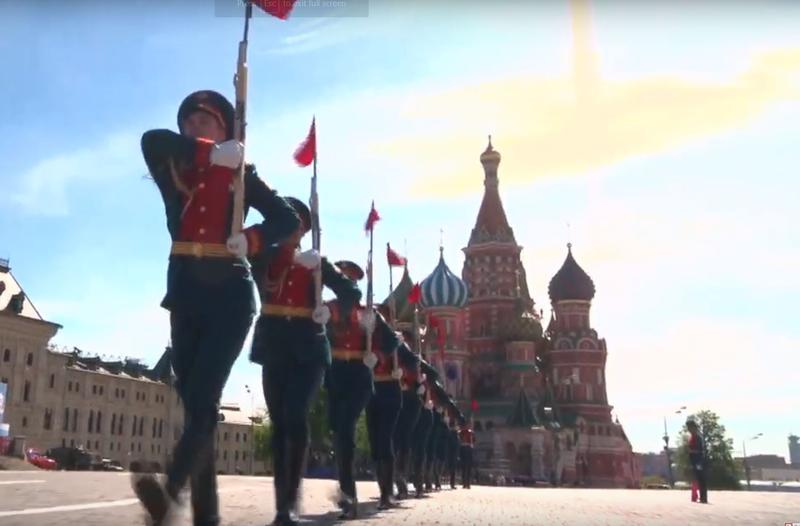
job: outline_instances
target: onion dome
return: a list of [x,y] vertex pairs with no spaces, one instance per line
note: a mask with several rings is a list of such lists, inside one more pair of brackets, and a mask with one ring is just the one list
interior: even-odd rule
[[387,313],[387,320],[391,302],[394,300],[395,315],[398,322],[409,322],[413,321],[414,306],[409,302],[408,298],[414,284],[409,274],[408,267],[406,266],[402,277],[400,281],[393,290],[381,304],[382,309]]
[[516,294],[515,309],[513,315],[507,317],[502,320],[499,329],[500,336],[505,340],[514,342],[531,341],[537,341],[541,339],[543,334],[542,326],[539,318],[534,313],[529,310],[528,304],[533,302],[526,300],[522,290],[521,281],[521,273],[519,269],[516,272]]
[[543,330],[540,321],[530,313],[526,312],[519,315],[511,316],[502,321],[499,330],[501,338],[507,341],[513,342],[534,341],[538,341],[543,336]]
[[595,289],[593,282],[589,276],[577,263],[573,257],[571,251],[571,244],[568,244],[568,254],[562,266],[550,282],[548,291],[552,302],[557,302],[567,300],[576,300],[589,301],[594,297]]
[[499,164],[501,157],[500,153],[498,151],[494,150],[491,141],[491,135],[489,135],[488,144],[486,150],[481,154],[480,159],[481,163],[485,165],[485,164],[489,163],[494,164]]
[[451,271],[446,264],[443,257],[443,248],[440,248],[440,259],[438,264],[434,270],[421,284],[421,305],[426,308],[449,307],[461,308],[466,304],[467,298],[467,286],[465,282]]

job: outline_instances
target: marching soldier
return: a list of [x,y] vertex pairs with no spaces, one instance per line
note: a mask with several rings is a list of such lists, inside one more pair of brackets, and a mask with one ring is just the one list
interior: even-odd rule
[[460,446],[456,424],[458,416],[455,407],[450,409],[449,417],[448,440],[447,473],[449,474],[450,486],[451,489],[456,489],[456,470],[458,462],[459,452]]
[[374,349],[377,359],[373,372],[375,391],[367,406],[366,413],[368,432],[372,457],[376,465],[376,476],[380,491],[380,500],[378,509],[384,510],[393,506],[394,466],[395,458],[392,440],[402,402],[402,393],[400,383],[402,372],[399,365],[413,366],[417,357],[398,336],[376,309],[371,314],[375,321],[367,320],[367,327],[373,323],[378,345]]
[[466,420],[462,416],[459,430],[460,448],[460,455],[462,467],[462,488],[471,489],[473,453],[474,443],[474,433],[471,425],[467,424]]
[[[422,408],[420,397],[421,389],[419,362],[418,358],[413,366],[402,366],[403,375],[400,380],[402,393],[402,405],[393,437],[396,457],[395,479],[398,491],[397,498],[402,499],[408,498],[408,475],[413,432]],[[408,342],[412,339],[410,335],[404,333],[404,339]]]
[[433,389],[433,400],[434,404],[433,425],[428,444],[426,454],[429,460],[426,472],[426,490],[431,491],[441,489],[440,478],[442,462],[446,453],[441,448],[445,441],[445,437],[443,431],[444,426],[443,418],[444,404],[446,399],[446,395],[440,384],[434,382]]
[[[356,426],[359,416],[366,406],[373,392],[373,384],[371,371],[363,361],[366,342],[366,332],[360,321],[362,308],[352,309],[346,312],[340,305],[338,300],[328,303],[331,315],[327,328],[332,348],[332,364],[326,374],[325,383],[329,396],[329,415],[330,427],[333,431],[340,492],[339,504],[343,510],[340,519],[357,519],[357,497],[356,486],[353,470]],[[364,272],[357,264],[350,261],[340,261],[335,264],[343,274],[355,283],[364,278]]]
[[427,444],[433,424],[433,403],[431,389],[433,382],[438,376],[436,370],[424,361],[420,361],[420,368],[421,373],[420,378],[421,386],[419,390],[420,396],[421,410],[412,434],[413,482],[417,498],[421,498],[425,492],[424,481],[427,462]]
[[346,313],[357,303],[361,295],[357,286],[314,250],[300,252],[298,247],[302,238],[311,228],[311,216],[309,208],[299,199],[285,198],[294,208],[301,219],[301,225],[270,262],[253,261],[253,268],[262,304],[261,315],[256,323],[250,360],[261,365],[264,393],[273,429],[272,445],[274,458],[274,477],[277,514],[273,525],[297,525],[297,500],[308,449],[308,412],[322,382],[324,372],[331,362],[330,348],[324,327],[331,314],[326,305],[316,306],[314,272],[321,264],[322,283],[336,294],[341,312]]
[[143,134],[141,141],[143,156],[164,203],[168,229],[172,242],[167,275],[167,291],[161,305],[170,312],[171,338],[171,365],[177,379],[176,387],[185,409],[185,427],[172,456],[164,488],[151,474],[133,478],[134,489],[154,525],[165,523],[183,487],[190,480],[192,509],[195,525],[217,525],[220,519],[217,500],[213,438],[217,423],[218,403],[231,368],[240,352],[254,316],[253,281],[245,256],[266,255],[270,246],[287,238],[297,227],[299,221],[293,209],[257,176],[254,166],[247,164],[244,177],[245,212],[251,207],[258,210],[265,221],[239,232],[233,223],[233,183],[243,159],[243,145],[234,139],[234,108],[220,93],[206,90],[192,93],[181,104],[176,118],[180,134],[164,129],[151,130]]

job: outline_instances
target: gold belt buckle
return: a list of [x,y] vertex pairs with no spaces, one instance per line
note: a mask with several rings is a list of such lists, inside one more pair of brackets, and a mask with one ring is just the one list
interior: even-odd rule
[[201,243],[192,243],[191,247],[191,251],[192,253],[195,257],[200,258],[203,256],[203,247]]

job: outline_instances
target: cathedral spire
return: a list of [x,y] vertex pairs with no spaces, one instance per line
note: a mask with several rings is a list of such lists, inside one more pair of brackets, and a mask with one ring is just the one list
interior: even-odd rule
[[509,225],[498,190],[499,182],[497,172],[501,157],[500,153],[494,149],[489,134],[487,147],[480,156],[480,161],[484,169],[484,194],[474,229],[470,237],[469,246],[485,242],[508,242],[515,243],[512,230]]

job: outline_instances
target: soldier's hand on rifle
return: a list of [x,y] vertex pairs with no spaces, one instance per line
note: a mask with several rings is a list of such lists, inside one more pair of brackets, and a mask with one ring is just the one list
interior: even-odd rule
[[248,252],[248,244],[246,236],[242,233],[231,236],[227,241],[226,246],[230,253],[239,257],[246,257]]
[[316,323],[322,325],[326,324],[330,320],[331,314],[329,307],[325,305],[323,305],[315,308],[312,314],[312,320]]
[[311,249],[311,250],[296,253],[294,259],[295,263],[304,267],[310,270],[316,269],[321,263],[321,256],[317,250]]
[[421,396],[425,394],[426,389],[424,384],[422,384],[418,387],[417,392],[417,394]]
[[375,324],[375,315],[373,311],[358,311],[358,320],[360,324],[367,332],[371,332],[374,328]]
[[234,140],[230,140],[221,143],[215,144],[211,150],[210,159],[210,164],[220,166],[234,169],[240,166],[243,161],[244,153],[244,147],[241,142]]
[[378,358],[376,354],[374,352],[370,352],[364,357],[363,362],[370,370],[372,370],[378,362]]

